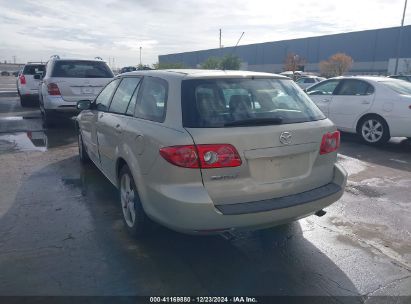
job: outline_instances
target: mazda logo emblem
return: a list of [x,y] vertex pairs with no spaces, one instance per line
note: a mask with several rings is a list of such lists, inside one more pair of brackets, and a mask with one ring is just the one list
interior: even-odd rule
[[291,144],[292,138],[292,136],[290,132],[282,132],[279,139],[282,144],[287,145]]

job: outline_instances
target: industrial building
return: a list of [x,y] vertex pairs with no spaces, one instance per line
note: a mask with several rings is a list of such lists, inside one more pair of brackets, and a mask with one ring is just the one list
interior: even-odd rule
[[209,57],[221,57],[227,54],[236,54],[242,61],[242,69],[254,71],[272,72],[277,73],[284,71],[284,64],[287,54],[294,53],[305,59],[306,63],[303,68],[305,72],[319,73],[319,63],[334,54],[342,52],[352,57],[354,62],[348,74],[380,74],[384,75],[394,73],[395,63],[397,56],[399,57],[398,73],[411,73],[411,25],[410,26],[386,28],[321,36],[237,46],[164,55],[159,56],[159,63],[183,63],[186,67],[197,68]]

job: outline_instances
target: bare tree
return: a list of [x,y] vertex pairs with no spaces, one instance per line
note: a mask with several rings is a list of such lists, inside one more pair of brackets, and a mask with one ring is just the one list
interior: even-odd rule
[[292,71],[294,75],[295,71],[296,71],[300,69],[306,64],[306,60],[302,57],[297,54],[293,53],[288,53],[286,59],[284,63],[284,70],[287,71]]
[[340,76],[347,72],[351,67],[353,63],[353,59],[349,56],[343,53],[337,53],[331,56],[330,56],[328,60],[320,62],[320,70],[322,75],[327,77],[331,77]]

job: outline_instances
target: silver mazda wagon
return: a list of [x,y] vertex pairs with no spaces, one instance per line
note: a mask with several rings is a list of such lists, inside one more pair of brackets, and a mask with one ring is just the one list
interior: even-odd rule
[[266,228],[299,219],[316,213],[323,214],[322,209],[336,201],[342,196],[348,174],[336,161],[341,136],[333,124],[292,80],[278,75],[244,71],[168,70],[164,71],[139,71],[122,74],[114,78],[100,93],[94,101],[82,100],[76,105],[81,112],[77,117],[78,137],[80,159],[84,162],[90,159],[119,190],[124,222],[130,233],[137,235],[144,233],[151,220],[177,231],[188,233],[208,234],[245,229],[249,230]]

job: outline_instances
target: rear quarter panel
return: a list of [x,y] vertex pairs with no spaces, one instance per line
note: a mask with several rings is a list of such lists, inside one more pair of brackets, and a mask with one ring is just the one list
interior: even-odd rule
[[156,215],[156,205],[158,209],[158,202],[153,201],[154,193],[160,192],[165,188],[175,191],[182,191],[180,185],[185,184],[189,189],[191,184],[197,186],[202,185],[201,173],[199,169],[190,169],[178,167],[169,163],[159,155],[159,150],[163,147],[179,145],[193,145],[193,140],[186,130],[182,127],[181,102],[181,78],[175,78],[161,78],[168,82],[169,89],[166,107],[166,115],[163,123],[154,122],[133,117],[127,117],[127,123],[124,132],[124,139],[118,150],[117,159],[123,158],[130,168],[136,183],[143,206],[148,215]]
[[357,116],[355,123],[353,126],[353,132],[355,132],[359,122],[366,114],[376,114],[382,117],[387,123],[390,130],[390,134],[392,137],[403,136],[411,136],[411,110],[408,108],[411,104],[411,97],[402,97],[390,89],[385,87],[378,83],[375,87],[375,97],[371,108]]
[[201,173],[199,169],[191,169],[183,168],[170,164],[159,154],[159,150],[163,147],[178,145],[192,145],[193,141],[189,134],[183,129],[171,128],[158,123],[130,117],[125,128],[123,140],[118,149],[117,159],[124,159],[130,168],[137,186],[142,203],[146,211],[150,214],[151,209],[156,202],[152,201],[150,193],[157,192],[161,192],[166,187],[173,189],[181,189],[177,186],[193,184],[202,185]]

